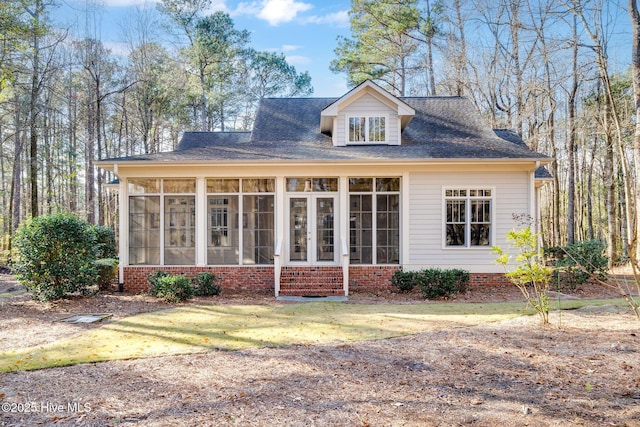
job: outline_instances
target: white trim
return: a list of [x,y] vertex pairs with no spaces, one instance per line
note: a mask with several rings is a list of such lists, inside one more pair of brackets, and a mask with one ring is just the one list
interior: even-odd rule
[[196,178],[196,257],[196,266],[202,267],[207,265],[207,215],[208,217],[207,210],[206,177],[200,176]]
[[[388,134],[389,116],[387,113],[361,113],[353,112],[353,113],[345,115],[345,141],[346,145],[397,145],[389,142]],[[384,131],[385,139],[378,141],[369,141],[369,123],[372,118],[384,118]],[[365,141],[354,141],[350,140],[350,118],[365,118],[364,133]],[[397,135],[400,135],[399,130]]]
[[128,266],[129,258],[128,244],[129,238],[129,232],[128,221],[129,215],[128,192],[126,183],[126,179],[119,178],[119,190],[118,194],[119,210],[119,228],[120,232],[119,239],[119,284],[124,282],[124,267]]
[[[491,251],[496,239],[496,187],[484,185],[448,186],[442,185],[441,189],[442,212],[441,229],[442,237],[441,235],[442,249],[448,252],[457,250],[468,251]],[[452,196],[448,199],[454,199],[465,200],[465,246],[459,246],[447,245],[446,240],[446,235],[447,199],[446,190],[465,190],[468,192],[472,190],[491,190],[491,196],[470,196],[469,193],[465,196]],[[470,201],[475,199],[480,200],[490,199],[491,203],[490,241],[488,246],[471,245],[470,231],[471,217]]]
[[402,266],[409,261],[409,253],[410,233],[411,231],[409,226],[410,222],[410,173],[406,171],[402,174],[400,197],[401,202],[400,223],[400,249],[399,264]]

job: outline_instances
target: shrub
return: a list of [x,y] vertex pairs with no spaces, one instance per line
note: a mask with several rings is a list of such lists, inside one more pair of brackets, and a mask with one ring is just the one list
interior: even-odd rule
[[148,279],[150,286],[150,294],[158,298],[161,298],[168,302],[181,302],[186,300],[192,298],[194,294],[194,290],[188,278],[182,275],[172,275],[159,270],[154,273],[152,273]]
[[430,299],[444,297],[448,297],[456,293],[464,293],[467,291],[470,278],[470,272],[458,269],[451,269],[441,270],[436,268],[424,270],[418,274],[418,278],[420,290],[425,298]]
[[605,244],[598,240],[588,240],[590,241],[578,242],[559,248],[553,248],[552,250],[556,258],[553,265],[557,268],[553,275],[555,279],[559,274],[564,285],[570,288],[584,284],[591,276],[605,282],[608,275],[608,258],[605,254]]
[[[512,230],[507,233],[507,239],[518,252],[515,260],[520,263],[513,271],[506,271],[505,276],[518,287],[527,301],[541,317],[541,321],[545,325],[549,323],[549,302],[547,293],[552,275],[552,269],[545,266],[542,252],[538,247],[538,240],[541,233],[533,233],[530,227],[519,230]],[[498,257],[495,261],[506,269],[510,261],[510,256],[497,246],[493,246],[493,251]],[[528,292],[531,287],[532,293]]]
[[95,284],[98,273],[95,263],[97,253],[95,241],[96,235],[87,223],[70,214],[55,214],[46,216],[40,216],[24,222],[17,230],[13,242],[12,268],[18,279],[35,298],[42,301],[61,298],[73,293],[89,294],[91,286]]
[[191,279],[191,284],[194,289],[195,295],[202,296],[209,296],[218,295],[221,290],[221,286],[215,283],[217,279],[215,275],[211,273],[207,272],[203,272]]
[[396,270],[391,279],[391,284],[399,289],[400,292],[408,292],[412,291],[417,284],[416,277],[416,272],[411,271],[407,272],[400,270]]
[[98,275],[97,279],[98,289],[101,291],[108,290],[111,286],[112,283],[117,276],[118,272],[118,259],[112,258],[98,258],[94,263],[97,269]]
[[401,271],[396,271],[392,277],[391,284],[395,286],[402,292],[409,292],[417,286],[420,290],[424,297],[430,299],[450,296],[456,293],[463,293],[467,292],[470,276],[469,272],[464,270],[454,269],[441,270],[437,269],[429,269],[405,272]]

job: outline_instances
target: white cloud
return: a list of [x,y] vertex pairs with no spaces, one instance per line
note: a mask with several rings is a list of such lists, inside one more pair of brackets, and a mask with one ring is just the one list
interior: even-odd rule
[[104,0],[102,1],[94,2],[94,3],[102,5],[106,7],[119,7],[140,6],[155,6],[156,3],[159,3],[159,0]]
[[283,45],[280,50],[283,52],[291,52],[302,48],[304,46],[296,45]]
[[312,59],[308,57],[304,56],[294,55],[287,55],[286,57],[287,63],[294,66],[298,66],[307,65],[311,63]]
[[321,16],[312,16],[302,19],[303,23],[318,24],[329,24],[334,25],[338,27],[349,27],[350,23],[349,18],[349,10],[345,10]]
[[313,7],[311,4],[293,0],[263,0],[261,9],[257,16],[260,18],[266,20],[269,24],[273,26],[292,21],[301,12],[307,11]]

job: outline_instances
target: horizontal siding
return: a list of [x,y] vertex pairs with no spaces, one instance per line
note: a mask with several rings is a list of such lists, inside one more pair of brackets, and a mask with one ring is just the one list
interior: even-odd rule
[[337,130],[336,141],[337,145],[342,145],[346,144],[347,126],[347,122],[346,117],[360,114],[367,115],[385,115],[387,118],[386,128],[387,136],[387,141],[391,143],[398,140],[398,117],[397,112],[371,95],[366,94],[339,112],[337,120]]
[[413,269],[430,267],[453,268],[462,268],[475,272],[502,272],[501,268],[494,263],[495,256],[489,248],[443,249],[443,222],[443,187],[494,188],[493,217],[494,221],[493,244],[508,248],[505,236],[508,231],[519,226],[513,219],[513,214],[529,213],[529,172],[441,173],[418,172],[410,174],[409,215],[409,245],[409,253],[404,262],[404,268]]

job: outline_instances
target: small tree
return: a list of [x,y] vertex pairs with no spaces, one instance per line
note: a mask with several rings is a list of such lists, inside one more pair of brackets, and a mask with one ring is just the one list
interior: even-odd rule
[[[515,270],[506,272],[505,276],[518,287],[527,301],[536,311],[540,315],[543,325],[549,324],[549,311],[548,290],[552,275],[552,269],[545,266],[542,252],[538,246],[539,233],[533,233],[530,227],[519,230],[512,230],[507,233],[507,238],[518,252],[515,259],[519,264]],[[504,266],[506,270],[511,257],[498,246],[494,246],[493,250],[498,256],[496,262]]]
[[37,217],[20,224],[13,241],[12,267],[18,279],[32,294],[34,298],[42,301],[61,298],[71,293],[79,292],[87,295],[90,286],[95,284],[98,273],[95,263],[97,255],[96,235],[87,223],[70,214],[56,214]]

